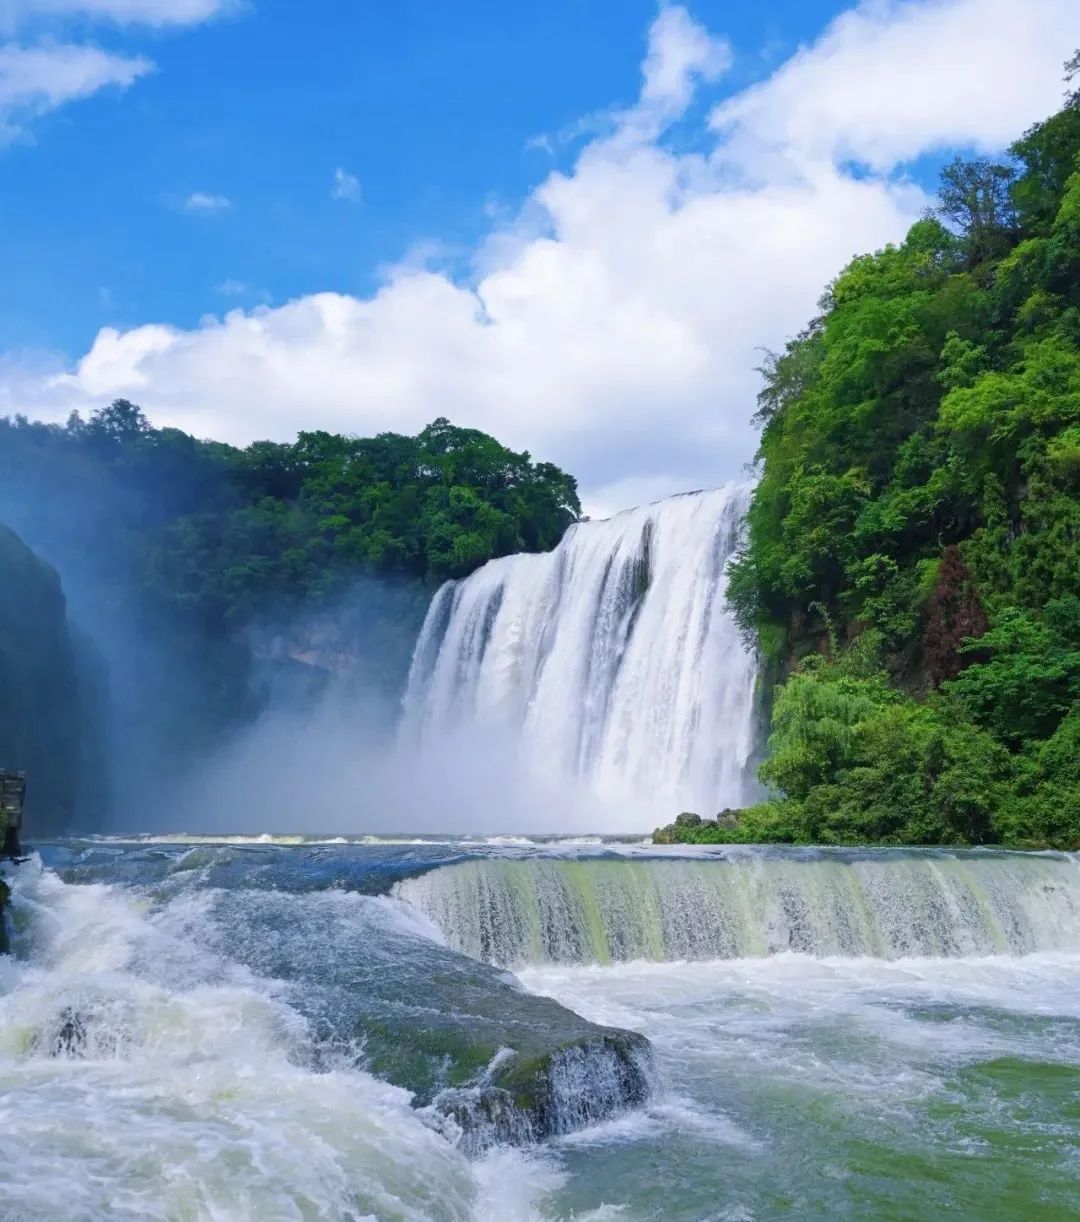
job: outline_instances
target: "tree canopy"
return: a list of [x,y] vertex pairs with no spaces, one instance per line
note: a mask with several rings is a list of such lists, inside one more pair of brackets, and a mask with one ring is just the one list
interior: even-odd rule
[[175,429],[155,429],[136,405],[121,399],[82,419],[75,413],[63,427],[31,422],[22,417],[0,420],[0,449],[7,467],[7,512],[20,517],[14,493],[32,497],[33,510],[20,514],[38,523],[39,533],[76,542],[81,534],[93,534],[96,553],[110,553],[134,566],[147,594],[226,626],[244,622],[270,599],[291,603],[326,597],[360,573],[432,583],[465,575],[488,560],[511,552],[551,549],[581,512],[574,480],[556,467],[510,450],[479,430],[459,428],[440,417],[414,437],[391,433],[363,439],[318,431],[301,433],[293,444],[259,441],[243,449],[196,439]]
[[[827,289],[817,318],[780,352],[765,357],[758,415],[760,478],[749,515],[747,544],[731,571],[731,595],[745,633],[768,662],[768,685],[781,681],[772,700],[772,735],[761,777],[775,796],[721,838],[1080,845],[1080,791],[1075,760],[1080,677],[1080,92],[1072,91],[1062,110],[1021,136],[1004,162],[956,160],[944,169],[939,207],[914,225],[902,243],[853,260]],[[1066,65],[1070,82],[1080,69],[1080,55]]]

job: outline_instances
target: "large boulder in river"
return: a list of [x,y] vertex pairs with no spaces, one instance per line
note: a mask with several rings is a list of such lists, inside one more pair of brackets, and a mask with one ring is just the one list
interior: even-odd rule
[[[645,1103],[652,1084],[652,1048],[641,1034],[592,1024],[553,1000],[523,992],[504,973],[440,948],[457,979],[442,1008],[393,1005],[390,1022],[363,1020],[369,1068],[412,1089],[419,1103],[432,1105],[437,1113],[452,1119],[460,1130],[460,1144],[472,1154],[499,1143],[530,1144],[587,1126]],[[476,987],[459,1011],[451,1008],[457,987],[468,977]]]
[[646,1102],[650,1089],[652,1050],[643,1035],[616,1029],[597,1028],[557,1047],[547,1046],[534,1054],[506,1051],[494,1064],[478,1088],[442,1091],[435,1101],[438,1110],[454,1119],[462,1131],[461,1145],[472,1154],[498,1143],[527,1144],[552,1136],[572,1132]]
[[411,1091],[416,1105],[426,1109],[471,1153],[501,1142],[528,1144],[585,1126],[641,1104],[650,1095],[653,1050],[641,1034],[593,1024],[550,998],[526,992],[511,974],[456,952],[435,940],[421,918],[397,900],[345,892],[287,893],[246,889],[216,893],[212,920],[228,939],[229,953],[262,975],[289,982],[288,1001],[307,1018],[327,1058],[356,1054],[368,1070]]

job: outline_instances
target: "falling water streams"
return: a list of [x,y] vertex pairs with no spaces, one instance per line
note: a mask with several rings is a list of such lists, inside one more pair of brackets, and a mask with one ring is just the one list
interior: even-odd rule
[[724,601],[725,567],[737,547],[750,488],[732,485],[712,491],[688,494],[572,528],[552,554],[512,556],[489,563],[465,581],[445,585],[434,600],[417,645],[406,701],[404,734],[422,747],[439,746],[472,725],[494,733],[511,729],[532,776],[579,787],[608,807],[623,810],[623,829],[632,831],[684,809],[711,810],[742,805],[754,785],[748,767],[755,740],[755,664]]
[[447,867],[400,883],[396,891],[439,926],[450,945],[472,957],[509,966],[630,961],[714,960],[768,956],[785,952],[892,960],[913,956],[951,957],[1073,950],[1080,935],[1080,871],[1069,857],[1010,854],[884,853],[734,851],[720,858],[689,860],[578,859],[518,862],[478,860]]

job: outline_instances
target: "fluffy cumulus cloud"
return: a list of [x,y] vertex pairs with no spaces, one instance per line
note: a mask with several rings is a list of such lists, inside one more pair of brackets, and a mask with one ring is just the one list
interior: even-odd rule
[[[204,320],[191,330],[162,325],[102,330],[81,360],[57,373],[0,373],[0,403],[54,417],[122,395],[138,399],[157,421],[239,442],[318,426],[358,432],[415,429],[441,413],[576,471],[594,513],[737,475],[754,448],[749,426],[761,346],[778,346],[810,317],[823,286],[852,255],[898,237],[929,201],[903,175],[902,164],[924,151],[954,145],[1000,146],[1060,100],[1060,62],[1080,40],[1080,7],[1071,0],[924,0],[918,3],[879,3],[852,9],[766,80],[716,107],[693,152],[684,124],[690,103],[730,62],[731,50],[678,7],[663,7],[650,32],[639,100],[584,146],[570,171],[552,173],[526,201],[516,222],[495,232],[476,254],[474,277],[464,281],[412,260],[395,268],[375,295],[360,298],[329,292]],[[682,119],[678,152],[664,136]]]
[[713,112],[713,125],[726,137],[808,161],[857,161],[881,173],[922,153],[965,144],[992,152],[1013,141],[1021,126],[1054,108],[1061,98],[1061,66],[1080,38],[1080,4],[1075,0],[948,0],[936,3],[887,0],[863,4],[839,17],[816,44],[794,55],[772,78],[730,100]]

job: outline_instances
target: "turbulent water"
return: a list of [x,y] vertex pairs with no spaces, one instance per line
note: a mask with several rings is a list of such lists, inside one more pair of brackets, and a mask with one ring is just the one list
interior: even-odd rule
[[622,827],[633,828],[685,808],[708,812],[743,805],[752,785],[747,766],[754,746],[754,663],[724,602],[725,568],[738,543],[749,487],[735,485],[676,497],[604,520],[575,525],[552,554],[511,556],[491,562],[463,582],[444,585],[433,602],[416,649],[406,702],[405,735],[426,749],[439,749],[471,729],[487,735],[508,735],[538,781],[578,782],[582,792],[623,813]]
[[[401,838],[397,841],[164,837],[43,844],[40,861],[13,868],[15,956],[0,959],[0,1217],[6,1222],[392,1220],[569,1222],[806,1219],[1062,1219],[1080,1212],[1080,866],[1065,854],[664,850],[639,843]],[[648,1036],[657,1058],[650,1095],[599,1124],[568,1106],[603,1088],[604,1077],[567,1069],[568,1120],[533,1148],[469,1147],[449,1112],[433,1104],[451,1078],[459,1099],[511,1054],[507,1045],[580,1029],[583,1020]]]

